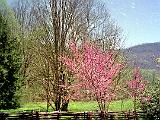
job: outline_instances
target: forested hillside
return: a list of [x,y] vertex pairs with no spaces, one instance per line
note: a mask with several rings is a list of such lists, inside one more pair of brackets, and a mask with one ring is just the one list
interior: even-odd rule
[[128,48],[124,50],[127,57],[128,63],[132,65],[133,66],[138,66],[145,69],[151,69],[160,70],[159,65],[160,49],[160,42],[155,42],[157,43],[148,43],[140,45],[134,46],[130,48]]

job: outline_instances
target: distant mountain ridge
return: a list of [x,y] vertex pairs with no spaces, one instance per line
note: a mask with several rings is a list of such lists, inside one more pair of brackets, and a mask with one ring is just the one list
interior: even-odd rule
[[160,62],[159,64],[160,58],[160,42],[157,42],[153,43],[149,43],[138,45],[125,49],[124,52],[127,58],[128,64],[134,66],[138,66],[145,69],[151,69],[160,70]]

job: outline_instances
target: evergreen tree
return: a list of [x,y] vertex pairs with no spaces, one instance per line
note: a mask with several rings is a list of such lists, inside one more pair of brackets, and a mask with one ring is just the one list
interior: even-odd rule
[[11,27],[9,24],[8,20],[4,17],[2,13],[0,13],[0,109],[13,109],[18,107],[19,106],[18,99],[15,94],[18,87],[19,75],[19,71],[21,64],[20,60],[19,47],[19,43],[17,38],[13,36],[13,32]]

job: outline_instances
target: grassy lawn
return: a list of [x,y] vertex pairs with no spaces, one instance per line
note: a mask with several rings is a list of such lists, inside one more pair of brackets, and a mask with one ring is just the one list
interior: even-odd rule
[[133,101],[131,100],[126,100],[122,101],[115,101],[111,103],[110,102],[109,109],[111,111],[128,111],[133,109],[134,105],[133,106]]
[[[93,101],[91,102],[71,102],[69,105],[69,111],[77,112],[92,111],[99,110],[97,102]],[[109,111],[127,111],[133,109],[133,102],[130,100],[124,100],[123,102],[121,101],[115,101],[110,103],[109,107]]]
[[[89,102],[70,102],[69,107],[69,111],[73,112],[77,112],[92,111],[99,110],[97,102],[93,101]],[[46,103],[44,102],[38,103],[39,102],[35,103],[26,103],[21,106],[22,107],[14,110],[10,109],[12,110],[0,110],[1,112],[5,112],[14,113],[25,111],[33,111],[31,110],[40,111],[46,111]],[[122,101],[115,101],[110,103],[109,107],[109,111],[127,111],[133,109],[133,102],[130,100],[125,100],[125,102],[124,100],[122,104]],[[50,107],[49,111],[53,111]]]

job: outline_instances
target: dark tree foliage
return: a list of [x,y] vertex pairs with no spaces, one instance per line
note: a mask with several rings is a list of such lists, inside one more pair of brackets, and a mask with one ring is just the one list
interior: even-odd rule
[[19,75],[20,64],[20,55],[18,51],[19,47],[18,39],[12,35],[11,25],[10,27],[8,21],[0,12],[0,109],[13,109],[19,107],[18,98],[15,94],[18,87]]

